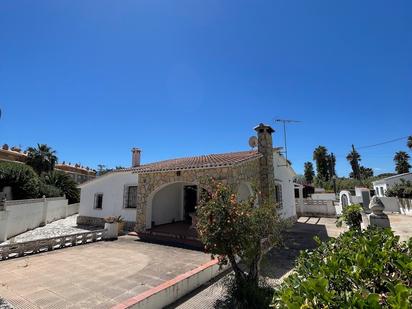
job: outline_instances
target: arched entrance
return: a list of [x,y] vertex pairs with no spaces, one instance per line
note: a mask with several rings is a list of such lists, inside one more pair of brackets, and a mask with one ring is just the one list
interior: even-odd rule
[[195,212],[195,208],[198,203],[200,195],[198,184],[194,183],[180,182],[175,182],[163,185],[153,192],[149,197],[147,205],[146,218],[146,228],[151,228],[155,226],[177,222],[184,222],[190,224],[191,222],[191,214]]

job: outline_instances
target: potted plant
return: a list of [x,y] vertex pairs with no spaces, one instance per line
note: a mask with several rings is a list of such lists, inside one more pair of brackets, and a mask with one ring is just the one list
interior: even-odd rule
[[104,218],[105,222],[104,229],[105,227],[106,231],[103,238],[106,240],[116,240],[118,237],[118,233],[119,229],[118,224],[119,226],[119,218],[121,217],[110,216]]
[[124,231],[125,223],[124,219],[120,216],[119,215],[116,219],[116,220],[118,224],[117,227],[118,225],[118,235],[119,235]]

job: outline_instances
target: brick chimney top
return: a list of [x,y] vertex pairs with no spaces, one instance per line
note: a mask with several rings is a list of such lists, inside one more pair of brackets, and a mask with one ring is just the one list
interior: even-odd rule
[[132,148],[132,167],[136,167],[140,166],[141,149],[137,148]]

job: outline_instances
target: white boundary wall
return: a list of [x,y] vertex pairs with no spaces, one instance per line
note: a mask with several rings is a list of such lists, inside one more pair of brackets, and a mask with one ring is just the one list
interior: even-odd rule
[[412,199],[399,198],[395,197],[379,197],[380,201],[381,200],[384,205],[384,212],[391,212],[400,213],[404,215],[412,216]]
[[68,205],[68,200],[62,197],[57,198],[48,198],[6,201],[5,205],[5,209],[0,211],[0,242],[29,230],[42,226],[48,223],[68,216],[77,213],[79,209],[79,204],[74,204]]

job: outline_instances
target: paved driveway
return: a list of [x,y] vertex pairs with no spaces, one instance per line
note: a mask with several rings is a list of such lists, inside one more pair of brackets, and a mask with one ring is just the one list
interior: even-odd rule
[[13,259],[0,262],[0,295],[17,308],[107,308],[173,278],[182,273],[189,271],[210,260],[210,256],[200,252],[171,247],[139,242],[136,237],[124,236],[117,241],[109,242],[101,242],[69,248],[23,258]]
[[[276,284],[282,281],[285,276],[293,269],[295,261],[301,250],[308,249],[313,249],[317,247],[316,242],[312,239],[316,235],[324,241],[331,237],[335,237],[347,229],[345,228],[336,228],[336,218],[330,218],[300,217],[296,223],[284,234],[284,247],[272,249],[265,257],[262,262],[262,275],[268,279],[270,283]],[[193,308],[204,309],[210,309],[222,307],[218,303],[224,298],[225,292],[224,281],[221,279],[215,282],[211,282],[207,285],[203,286],[192,292],[175,303],[167,307],[167,309],[189,309]],[[402,241],[412,237],[412,217],[396,214],[389,214],[390,223],[396,235],[400,235]]]

